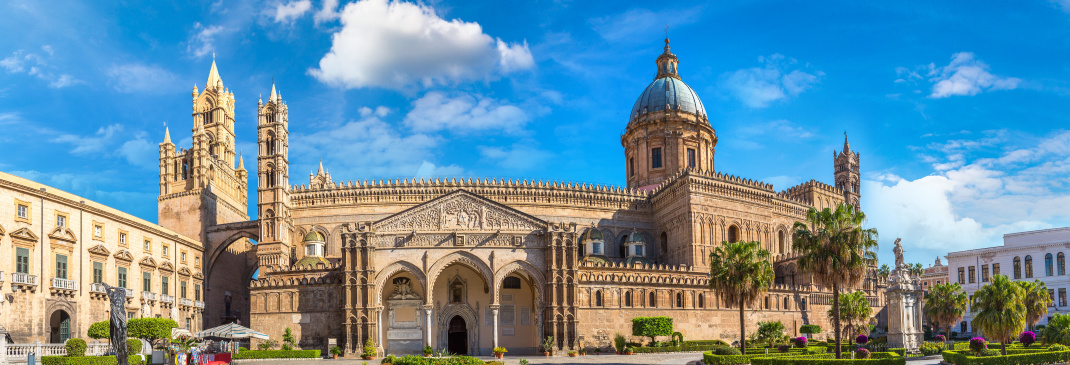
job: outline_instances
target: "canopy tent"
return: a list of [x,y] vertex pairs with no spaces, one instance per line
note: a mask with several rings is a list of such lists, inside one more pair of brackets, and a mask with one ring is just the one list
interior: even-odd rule
[[198,332],[195,337],[202,338],[213,337],[213,338],[236,339],[256,338],[266,340],[270,338],[267,335],[239,325],[233,323],[229,323],[213,328]]
[[177,328],[172,328],[171,331],[171,338],[176,338],[185,336],[188,337],[193,337],[193,334],[189,331],[185,329]]

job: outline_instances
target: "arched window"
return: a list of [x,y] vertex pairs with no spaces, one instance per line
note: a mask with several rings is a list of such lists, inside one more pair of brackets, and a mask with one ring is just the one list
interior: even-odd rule
[[663,258],[668,253],[667,240],[667,234],[666,232],[662,232],[660,238],[661,254]]
[[739,239],[739,229],[736,225],[731,225],[728,230],[728,242],[733,243],[737,242]]
[[790,299],[787,297],[784,298],[783,309],[786,310],[791,310],[790,305]]
[[633,305],[632,302],[632,292],[630,291],[626,291],[624,297],[624,304],[626,307],[630,307]]
[[520,278],[513,276],[508,276],[503,281],[503,289],[521,289],[521,282]]
[[698,308],[704,308],[704,294],[700,293],[698,296]]
[[778,246],[779,250],[778,253],[784,253],[786,252],[785,243],[785,235],[784,231],[780,230],[782,231],[778,231]]
[[1065,275],[1065,258],[1064,254],[1061,252],[1057,254],[1057,271],[1058,275]]
[[627,251],[626,253],[627,248],[626,243],[629,237],[628,235],[623,235],[620,239],[618,247],[618,253],[621,258],[627,257]]
[[595,306],[598,307],[602,307],[603,305],[603,296],[601,291],[596,291],[595,294]]
[[1020,279],[1021,277],[1021,261],[1020,257],[1014,257],[1013,262],[1013,273],[1014,279]]
[[1028,278],[1032,278],[1033,276],[1033,270],[1032,259],[1030,255],[1026,255],[1028,256],[1025,256],[1025,277]]
[[276,153],[276,142],[274,133],[272,131],[268,131],[268,135],[265,142],[266,146],[266,152],[268,155],[272,155]]
[[655,308],[657,303],[656,302],[656,296],[654,292],[650,292],[652,293],[649,293],[649,307]]
[[676,307],[678,308],[682,308],[684,307],[683,302],[683,298],[682,293],[677,293],[676,296]]
[[964,333],[967,332],[967,323],[966,321],[962,321],[960,324],[960,333]]
[[182,178],[184,179],[188,179],[189,177],[189,163],[187,160],[183,160],[182,165]]
[[1054,275],[1053,264],[1053,255],[1049,253],[1045,255],[1045,272],[1046,276],[1052,276]]

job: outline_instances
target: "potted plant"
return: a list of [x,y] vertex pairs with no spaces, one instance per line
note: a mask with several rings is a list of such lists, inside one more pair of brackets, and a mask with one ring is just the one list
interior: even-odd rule
[[614,345],[616,352],[618,355],[622,354],[626,345],[626,340],[624,336],[620,333],[616,333],[614,337]]
[[544,340],[541,346],[544,352],[544,356],[548,357],[552,356],[553,348],[554,337],[552,336],[547,336]]
[[625,355],[633,355],[633,348],[629,346],[630,347],[625,347],[624,352]]
[[425,346],[422,352],[423,352],[424,357],[430,358],[432,355],[434,351],[432,347],[428,346]]
[[363,351],[362,355],[362,359],[367,360],[371,360],[375,359],[376,353],[376,347],[374,342],[369,338],[366,342]]
[[568,353],[569,358],[570,357],[574,357],[578,356],[578,352],[574,350],[570,351]]
[[328,352],[332,355],[332,359],[337,359],[339,355],[343,354],[342,353],[342,349],[340,347],[336,346],[335,347],[331,347]]
[[601,349],[597,347],[595,349],[594,347],[594,352],[596,356],[601,354],[600,353]]
[[494,356],[498,359],[502,359],[504,355],[507,351],[507,349],[503,347],[494,347],[493,350]]

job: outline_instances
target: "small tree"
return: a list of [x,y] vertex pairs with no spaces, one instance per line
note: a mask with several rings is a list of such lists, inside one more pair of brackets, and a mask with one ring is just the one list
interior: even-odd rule
[[637,336],[649,337],[652,343],[654,342],[657,336],[671,336],[673,325],[671,317],[638,317],[632,319],[632,335]]
[[160,348],[165,345],[170,341],[172,328],[178,327],[177,323],[172,319],[158,318],[135,318],[127,322],[128,336],[148,341],[152,348]]
[[85,356],[87,345],[85,340],[78,338],[71,338],[66,341],[65,348],[68,356],[73,357],[80,357]]
[[805,324],[800,326],[799,332],[804,334],[811,335],[816,334],[821,332],[821,327],[818,325],[809,324]]
[[287,326],[284,331],[283,338],[283,344],[282,346],[283,350],[292,350],[296,341],[291,329]]
[[757,342],[766,343],[770,348],[775,343],[784,339],[785,335],[784,334],[785,327],[783,323],[779,321],[768,321],[766,322],[758,322],[758,328],[754,335],[754,340]]
[[142,341],[138,339],[134,338],[127,338],[127,353],[130,355],[140,354],[142,350]]
[[1041,331],[1041,337],[1046,344],[1053,344],[1070,345],[1070,315],[1066,315],[1055,313],[1045,328]]
[[257,345],[258,350],[269,350],[273,349],[276,345],[276,341],[268,339],[270,340],[265,340]]
[[95,339],[106,339],[110,338],[110,320],[106,320],[104,321],[96,322],[91,325],[88,330],[88,337]]

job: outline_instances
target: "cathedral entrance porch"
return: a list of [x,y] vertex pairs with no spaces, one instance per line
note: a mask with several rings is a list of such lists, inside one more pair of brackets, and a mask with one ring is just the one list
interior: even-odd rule
[[461,355],[468,355],[468,346],[467,348],[468,337],[467,326],[464,320],[461,316],[455,316],[449,321],[448,338],[448,343],[447,348],[450,353]]

